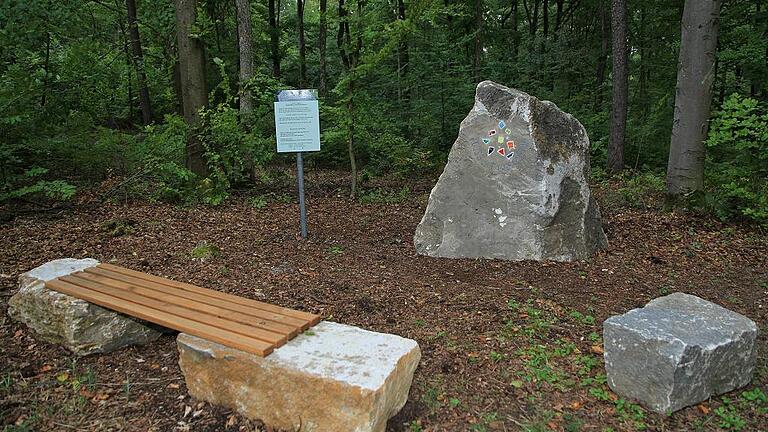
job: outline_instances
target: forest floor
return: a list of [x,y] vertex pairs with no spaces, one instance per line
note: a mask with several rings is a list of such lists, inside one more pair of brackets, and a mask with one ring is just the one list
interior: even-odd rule
[[[686,213],[637,208],[646,198],[629,196],[619,184],[608,182],[594,186],[611,246],[587,261],[568,263],[437,259],[415,255],[412,234],[423,213],[432,182],[424,179],[404,190],[394,181],[366,193],[363,203],[346,199],[346,178],[333,172],[308,173],[309,240],[297,238],[297,207],[290,197],[292,190],[290,178],[269,190],[241,192],[218,208],[138,202],[76,207],[59,212],[25,213],[0,223],[0,420],[6,431],[36,430],[161,431],[250,431],[270,429],[224,409],[188,397],[173,334],[147,346],[126,348],[110,354],[77,358],[61,348],[37,340],[28,328],[9,319],[5,311],[19,274],[50,260],[63,257],[89,257],[231,293],[317,313],[338,322],[416,339],[423,353],[406,406],[387,426],[390,431],[481,431],[768,430],[768,235],[759,229]],[[601,333],[601,321],[676,290],[694,294],[751,317],[760,326],[758,369],[750,386],[667,416],[654,414],[613,394],[605,383]],[[214,247],[211,256],[192,250],[203,240]]]

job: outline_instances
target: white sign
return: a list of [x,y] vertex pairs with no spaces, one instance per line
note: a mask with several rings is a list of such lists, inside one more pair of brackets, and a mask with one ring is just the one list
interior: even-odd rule
[[320,151],[319,111],[317,100],[291,100],[287,101],[274,102],[274,107],[277,142],[277,149],[278,153]]

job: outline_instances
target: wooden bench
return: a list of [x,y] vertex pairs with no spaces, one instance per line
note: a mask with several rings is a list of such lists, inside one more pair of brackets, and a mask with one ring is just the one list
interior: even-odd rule
[[109,309],[234,348],[264,357],[303,331],[320,322],[320,316],[195,286],[113,265],[102,263],[78,272],[44,282],[47,288],[90,302]]

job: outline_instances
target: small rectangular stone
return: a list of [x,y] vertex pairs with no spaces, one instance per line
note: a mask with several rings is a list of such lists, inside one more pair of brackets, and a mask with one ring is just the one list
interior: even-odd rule
[[604,355],[609,386],[619,395],[637,400],[650,409],[662,413],[669,413],[703,401],[709,398],[744,386],[750,382],[755,368],[757,327],[755,323],[742,315],[692,295],[676,293],[650,301],[645,307],[632,310],[622,315],[614,316],[604,322]]

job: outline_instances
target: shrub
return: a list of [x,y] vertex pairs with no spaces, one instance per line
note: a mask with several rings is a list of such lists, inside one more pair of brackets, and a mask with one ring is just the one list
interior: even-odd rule
[[768,108],[754,99],[742,97],[735,93],[727,98],[712,120],[706,145],[709,149],[708,159],[707,180],[714,192],[707,198],[707,202],[722,219],[740,215],[764,224],[768,223]]

